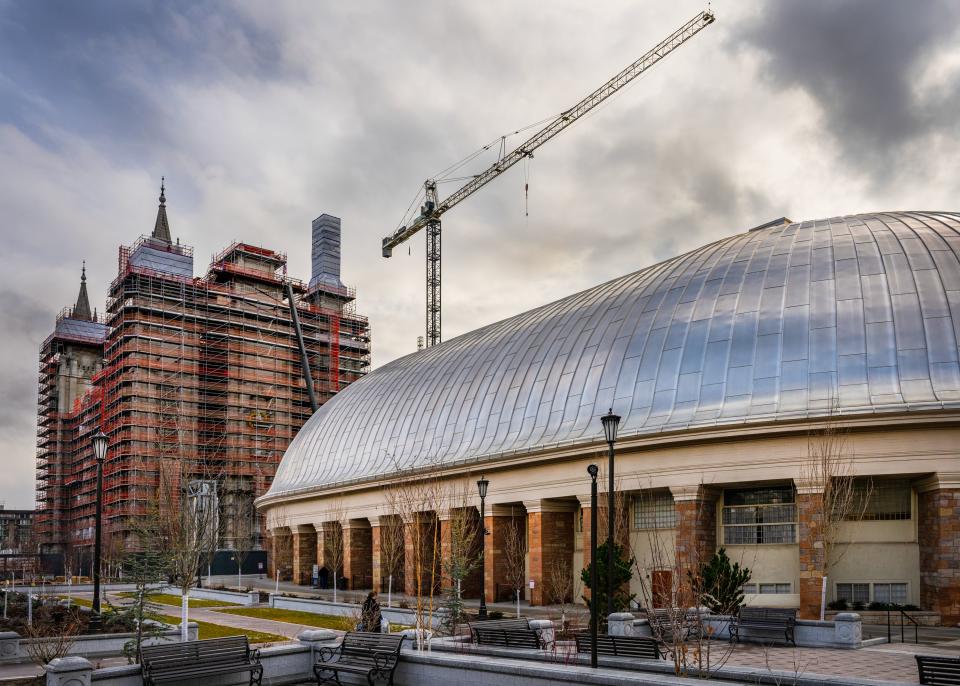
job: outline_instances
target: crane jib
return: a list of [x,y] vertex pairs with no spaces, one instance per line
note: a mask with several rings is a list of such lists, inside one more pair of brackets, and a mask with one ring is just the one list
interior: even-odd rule
[[404,242],[425,227],[431,220],[435,220],[526,157],[531,156],[534,150],[550,140],[640,75],[663,59],[715,20],[715,16],[709,12],[701,12],[637,60],[578,103],[545,126],[509,153],[437,204],[429,216],[420,215],[408,226],[401,227],[382,241],[383,255],[389,258],[392,248]]

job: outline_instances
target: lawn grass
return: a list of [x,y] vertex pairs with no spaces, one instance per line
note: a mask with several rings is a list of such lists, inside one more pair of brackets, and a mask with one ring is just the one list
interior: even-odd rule
[[[177,607],[181,607],[181,596],[170,594],[149,594],[149,601],[165,605]],[[189,608],[205,608],[231,606],[236,606],[239,604],[230,602],[190,598],[189,603]],[[118,595],[131,598],[135,597],[135,594],[127,592]]]
[[[189,622],[195,622],[198,626],[198,640],[240,635],[246,635],[251,644],[281,642],[290,640],[282,636],[250,629],[231,627],[193,619]],[[180,618],[175,616],[159,615],[153,615],[152,619],[174,626],[179,626]]]
[[302,625],[345,631],[352,631],[355,627],[355,620],[350,617],[325,615],[299,611],[273,608],[244,608],[218,610],[219,612]]
[[[92,607],[92,600],[88,599],[75,597],[71,596],[70,601],[71,605],[77,605],[87,607]],[[66,599],[66,596],[61,596],[62,599]]]

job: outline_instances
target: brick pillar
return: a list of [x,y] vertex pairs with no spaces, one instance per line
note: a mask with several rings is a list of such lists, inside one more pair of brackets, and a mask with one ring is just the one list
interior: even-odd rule
[[379,517],[375,520],[371,520],[371,568],[372,586],[373,590],[381,591],[384,587],[381,572],[380,543],[380,532]]
[[960,622],[960,473],[940,473],[918,486],[918,519],[920,566],[920,595],[922,609],[940,612],[942,626],[953,626]]
[[264,549],[267,553],[267,572],[268,578],[273,579],[275,578],[276,570],[276,561],[275,538],[272,530],[267,530],[263,538],[263,545]]
[[517,514],[520,508],[497,505],[493,505],[486,515],[485,525],[488,532],[485,551],[485,598],[488,603],[497,602],[496,589],[508,586],[508,569],[506,557],[506,543],[508,527],[512,525],[521,527],[525,527],[523,513]]
[[800,600],[799,617],[803,619],[820,619],[823,579],[826,566],[826,549],[824,543],[824,510],[822,485],[796,482],[797,536],[799,552],[799,585],[798,589]]
[[718,494],[700,485],[671,487],[676,515],[675,556],[674,584],[681,596],[674,600],[679,606],[689,606],[695,603],[695,598],[685,596],[690,594],[687,572],[697,570],[700,564],[709,560],[716,550],[716,503]]
[[312,578],[313,566],[316,562],[317,542],[317,533],[313,525],[298,525],[292,535],[292,579],[294,583],[301,585],[310,585]]
[[367,519],[355,519],[349,521],[343,528],[343,539],[344,553],[343,576],[348,580],[348,589],[353,590],[372,588],[372,579],[373,551],[371,527]]
[[551,584],[557,583],[556,574],[561,566],[564,576],[570,575],[573,558],[574,546],[574,516],[573,505],[562,502],[544,500],[524,501],[527,512],[527,537],[529,549],[529,563],[530,577],[535,584],[530,594],[530,605],[544,605],[552,603],[556,594],[551,588]]
[[279,571],[280,580],[287,581],[292,580],[293,563],[293,537],[290,527],[278,527],[273,530],[272,534],[274,557],[274,574]]
[[342,523],[335,521],[327,521],[318,527],[316,540],[317,548],[317,562],[322,567],[327,567],[329,588],[333,588],[334,579],[343,576],[344,563],[346,556],[346,548],[344,547],[340,562],[335,570],[332,546],[337,537],[343,536]]
[[439,590],[440,580],[440,572],[439,555],[434,555],[439,533],[435,516],[431,511],[415,514],[412,520],[404,523],[404,587],[407,595],[416,596],[418,592],[418,570],[419,572],[419,589],[421,596],[429,595],[431,580],[435,585],[435,590]]
[[[577,497],[580,503],[580,510],[582,514],[582,532],[581,530],[583,565],[581,570],[574,570],[575,582],[581,578],[581,571],[590,565],[591,561],[591,499],[589,495],[582,495]],[[581,594],[586,600],[591,597],[590,589],[586,585],[582,585]],[[602,543],[598,536],[598,546]],[[575,599],[578,603],[580,599]],[[575,517],[579,515],[574,513]]]

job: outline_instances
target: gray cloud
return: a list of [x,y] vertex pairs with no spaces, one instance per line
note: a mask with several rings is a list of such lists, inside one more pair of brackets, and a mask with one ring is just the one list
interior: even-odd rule
[[852,166],[885,182],[894,176],[898,158],[909,154],[905,147],[939,133],[952,134],[957,132],[956,110],[960,102],[960,72],[936,89],[923,89],[923,78],[940,56],[955,50],[960,6],[949,0],[915,3],[892,0],[813,0],[805,2],[767,2],[738,35],[747,45],[761,51],[766,56],[760,73],[778,88],[800,88],[812,97],[822,110],[824,128]]

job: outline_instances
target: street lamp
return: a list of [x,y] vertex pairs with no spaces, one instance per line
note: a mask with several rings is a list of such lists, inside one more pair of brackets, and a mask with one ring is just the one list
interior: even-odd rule
[[608,546],[607,575],[607,616],[613,613],[613,600],[614,584],[613,580],[614,552],[615,493],[614,470],[614,446],[617,436],[618,427],[621,417],[614,414],[611,407],[608,413],[601,418],[605,439],[608,444],[608,532],[607,544]]
[[487,609],[485,599],[485,539],[486,535],[485,518],[485,499],[489,483],[482,475],[477,484],[480,500],[481,538],[481,547],[479,563],[481,571],[481,589],[480,604],[477,618],[483,620],[487,618]]
[[93,629],[99,629],[101,617],[100,588],[101,525],[102,521],[102,499],[103,467],[108,445],[108,436],[100,429],[91,439],[93,450],[97,465],[96,497],[94,565],[93,571],[94,585],[91,624]]
[[591,555],[591,574],[591,601],[590,605],[591,617],[590,621],[591,643],[591,668],[597,668],[598,605],[596,591],[598,586],[597,541],[597,477],[599,469],[594,463],[586,468],[591,478],[591,531],[590,535]]

